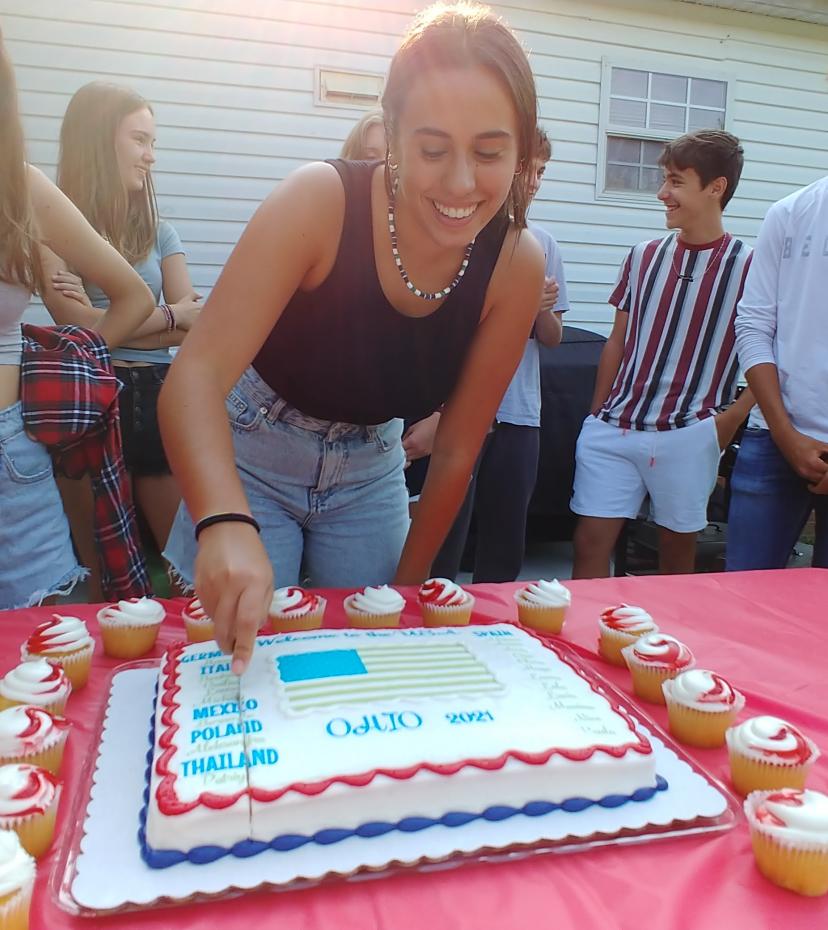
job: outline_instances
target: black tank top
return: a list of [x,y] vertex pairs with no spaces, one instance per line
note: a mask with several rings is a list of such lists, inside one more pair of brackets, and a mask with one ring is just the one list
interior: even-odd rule
[[312,292],[296,291],[253,362],[258,374],[287,402],[312,417],[371,426],[398,417],[415,420],[428,415],[444,404],[452,392],[480,320],[486,292],[509,224],[501,212],[478,234],[464,278],[438,309],[426,317],[412,318],[399,313],[384,296],[376,272],[372,235],[371,184],[376,163],[332,160],[345,188],[344,222],[335,263],[326,280]]

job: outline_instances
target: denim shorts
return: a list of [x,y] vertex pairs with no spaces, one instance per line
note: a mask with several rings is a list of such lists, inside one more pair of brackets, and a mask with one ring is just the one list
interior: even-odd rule
[[157,407],[160,390],[169,368],[168,364],[155,364],[143,366],[125,366],[115,364],[114,372],[122,386],[119,396],[119,404],[124,460],[128,471],[134,476],[154,476],[171,474],[163,445],[158,424]]
[[0,410],[0,611],[37,605],[52,595],[69,593],[77,581],[89,574],[78,563],[73,550],[68,524],[53,473],[52,460],[45,446],[29,438],[24,429],[21,403],[17,403]]
[[[352,588],[392,581],[408,529],[408,496],[403,475],[404,455],[401,444],[402,420],[394,420],[372,427],[326,421],[307,416],[279,397],[250,367],[228,395],[226,406],[230,420],[237,468],[252,512],[261,527],[261,539],[273,565],[276,587],[297,584],[307,575],[312,586]],[[196,547],[192,521],[182,503],[177,514],[164,554],[179,582],[191,588]]]

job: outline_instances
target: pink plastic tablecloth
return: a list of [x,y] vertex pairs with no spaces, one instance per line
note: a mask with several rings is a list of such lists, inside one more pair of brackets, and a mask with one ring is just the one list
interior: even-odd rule
[[[828,926],[828,898],[805,899],[771,885],[755,869],[745,822],[721,836],[670,839],[637,846],[599,848],[572,855],[540,855],[516,862],[466,865],[450,871],[400,874],[373,881],[331,883],[319,888],[281,893],[256,893],[226,901],[92,919],[70,917],[53,903],[46,885],[57,857],[54,851],[40,862],[31,919],[32,930],[91,927],[129,930],[173,926],[187,930],[249,930],[254,927],[306,930],[516,930],[539,928],[591,930],[702,930],[815,930]],[[641,605],[653,614],[661,628],[688,643],[700,664],[722,674],[747,696],[746,716],[768,713],[784,717],[807,732],[826,753],[813,769],[808,786],[828,792],[828,572],[817,569],[718,575],[631,578],[568,582],[574,598],[562,636],[580,655],[625,692],[630,693],[629,674],[605,663],[596,656],[597,617],[602,607],[621,602]],[[89,686],[71,696],[66,712],[74,725],[64,764],[65,794],[57,824],[60,836],[85,758],[93,749],[93,730],[106,692],[107,671],[117,664],[97,650]],[[31,629],[53,610],[41,608],[0,613],[0,674],[15,664],[19,645]],[[474,586],[477,613],[486,618],[515,619],[512,594],[518,584]],[[154,654],[159,657],[167,644],[184,636],[178,613],[182,602],[172,602]],[[725,750],[696,750],[691,753],[713,776],[729,781]],[[343,625],[342,592],[326,592],[330,626]],[[86,619],[97,636],[96,606],[73,605],[61,611]],[[666,728],[665,709],[646,705],[645,711]],[[403,620],[419,623],[412,596]]]

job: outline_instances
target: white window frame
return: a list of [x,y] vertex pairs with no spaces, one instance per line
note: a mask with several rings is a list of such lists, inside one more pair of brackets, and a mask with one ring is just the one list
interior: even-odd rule
[[659,56],[654,53],[637,58],[618,56],[602,57],[598,136],[598,149],[595,188],[596,201],[652,208],[655,200],[653,193],[642,191],[607,190],[605,186],[607,166],[608,136],[619,136],[631,139],[665,142],[677,137],[681,133],[632,127],[611,123],[609,119],[612,69],[618,68],[667,74],[686,78],[724,82],[726,86],[724,130],[732,132],[735,81],[734,76],[723,71],[711,71],[698,64],[688,62],[677,56]]

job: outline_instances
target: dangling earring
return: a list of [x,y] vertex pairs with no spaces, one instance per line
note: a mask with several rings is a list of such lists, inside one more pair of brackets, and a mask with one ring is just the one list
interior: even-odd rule
[[398,176],[399,167],[398,163],[392,162],[391,150],[387,148],[386,152],[385,163],[386,185],[389,193],[391,197],[396,196],[399,188],[399,174]]

